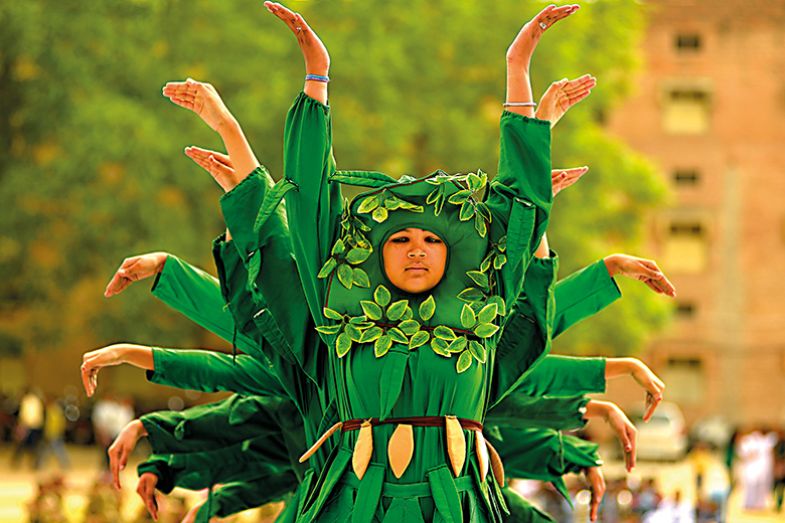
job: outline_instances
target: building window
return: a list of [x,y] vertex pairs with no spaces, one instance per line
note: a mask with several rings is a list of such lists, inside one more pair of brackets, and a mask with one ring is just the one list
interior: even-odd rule
[[694,169],[678,169],[673,172],[672,177],[674,183],[678,186],[694,186],[698,184],[700,179],[700,176],[698,171]]
[[665,104],[663,114],[663,127],[666,132],[676,134],[701,134],[708,131],[710,122],[711,96],[707,89],[686,87],[669,89],[665,95]]
[[703,401],[705,388],[705,372],[703,363],[700,358],[680,357],[673,357],[668,359],[667,365],[664,370],[662,378],[668,386],[667,395],[669,401],[673,401],[681,404],[696,404]]
[[692,219],[672,219],[669,224],[664,248],[664,262],[667,270],[680,273],[701,273],[707,266],[707,232],[704,225],[700,220]]
[[676,305],[676,315],[681,319],[689,319],[693,318],[696,312],[696,307],[694,303],[690,302],[678,302]]
[[700,50],[701,46],[701,37],[697,34],[692,34],[685,33],[676,35],[675,44],[677,51],[682,52],[695,52]]

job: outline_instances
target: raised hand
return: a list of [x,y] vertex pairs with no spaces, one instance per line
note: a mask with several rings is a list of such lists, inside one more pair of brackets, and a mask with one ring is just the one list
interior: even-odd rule
[[268,11],[273,14],[285,23],[296,37],[305,61],[306,69],[307,74],[327,75],[329,71],[330,59],[328,51],[318,36],[309,26],[300,14],[292,11],[279,3],[266,1],[264,4]]
[[576,12],[581,7],[577,4],[558,6],[551,4],[546,7],[531,20],[523,26],[507,51],[506,57],[508,65],[523,66],[528,73],[528,67],[533,53],[540,38],[545,31],[557,22]]
[[119,343],[85,353],[81,367],[81,376],[84,388],[88,397],[92,396],[97,388],[98,373],[103,367],[114,366],[126,363],[148,370],[154,370],[154,361],[151,347],[124,343]]
[[154,520],[157,521],[158,517],[158,505],[155,493],[155,489],[159,478],[154,474],[147,471],[140,476],[136,491],[141,498],[148,511]]
[[168,82],[163,89],[163,95],[178,106],[191,110],[195,113],[208,125],[215,131],[220,132],[222,128],[233,121],[233,117],[216,90],[211,84],[197,81],[190,78],[183,82]]
[[230,158],[226,155],[221,153],[193,146],[184,149],[185,154],[201,167],[211,174],[217,183],[227,192],[236,186],[239,181]]
[[584,472],[590,487],[591,494],[590,513],[590,521],[596,521],[598,516],[598,510],[606,489],[605,481],[600,467],[588,467]]
[[134,282],[156,275],[162,270],[168,256],[168,254],[163,252],[155,252],[147,254],[135,256],[124,259],[121,265],[113,276],[105,289],[104,296],[108,298],[122,292]]
[[676,292],[675,288],[654,261],[624,254],[613,254],[604,259],[610,275],[620,274],[627,277],[641,281],[654,291],[654,292],[672,297],[676,297]]
[[596,86],[596,80],[593,76],[586,74],[574,80],[563,79],[551,84],[542,97],[535,114],[538,119],[548,120],[552,129],[568,109],[588,96],[593,88]]
[[553,194],[555,197],[558,193],[577,182],[583,175],[587,173],[589,168],[586,166],[568,169],[556,169],[552,170],[552,178]]
[[115,439],[107,451],[110,459],[110,470],[112,474],[114,486],[117,490],[121,490],[120,476],[120,472],[125,469],[129,456],[133,451],[139,439],[147,435],[147,431],[141,421],[137,419],[130,422],[125,426]]

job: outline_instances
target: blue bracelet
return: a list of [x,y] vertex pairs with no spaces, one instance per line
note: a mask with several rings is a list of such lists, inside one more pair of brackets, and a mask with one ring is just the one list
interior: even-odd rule
[[304,77],[307,82],[309,80],[321,82],[328,83],[330,80],[328,76],[325,76],[313,74],[308,74]]

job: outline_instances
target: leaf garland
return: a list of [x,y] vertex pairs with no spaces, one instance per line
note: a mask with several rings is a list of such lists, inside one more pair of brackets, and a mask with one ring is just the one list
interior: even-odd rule
[[[488,231],[486,226],[492,221],[492,215],[486,203],[477,198],[473,198],[474,194],[485,189],[488,181],[487,174],[479,169],[476,173],[460,174],[452,175],[440,174],[425,181],[430,184],[437,186],[426,196],[426,203],[434,205],[434,213],[437,217],[443,209],[445,202],[459,206],[459,221],[465,221],[474,220],[475,229],[481,237],[485,237]],[[447,197],[448,183],[453,183],[463,188]]]
[[378,223],[383,223],[389,216],[389,212],[401,209],[417,213],[425,212],[423,206],[414,204],[399,197],[385,189],[375,194],[370,195],[364,198],[360,203],[357,209],[357,213],[366,214],[370,213],[373,220]]

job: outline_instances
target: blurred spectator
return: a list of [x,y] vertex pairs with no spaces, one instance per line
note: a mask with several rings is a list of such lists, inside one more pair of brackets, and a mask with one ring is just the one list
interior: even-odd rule
[[38,484],[38,490],[33,500],[28,503],[29,523],[65,523],[67,520],[64,513],[63,502],[63,495],[65,487],[62,476],[56,476],[48,481],[40,481]]
[[744,492],[743,505],[746,510],[761,510],[765,509],[767,497],[772,484],[773,472],[773,450],[777,440],[777,435],[773,433],[764,434],[762,430],[754,430],[740,437],[738,444],[738,454],[740,462],[740,481]]
[[107,476],[100,476],[94,482],[88,496],[88,500],[84,519],[85,523],[113,523],[121,521],[122,491],[116,490],[108,480]]
[[16,467],[23,453],[28,452],[31,457],[31,464],[36,470],[40,464],[40,443],[43,435],[44,421],[44,405],[40,395],[32,389],[27,388],[20,402],[16,431],[17,446],[12,456],[11,465]]
[[695,508],[687,501],[682,499],[681,489],[674,492],[673,498],[667,498],[663,500],[655,511],[650,512],[642,519],[643,523],[695,523]]
[[97,443],[104,449],[103,458],[104,468],[108,471],[109,463],[109,458],[106,451],[113,441],[123,428],[127,424],[134,419],[134,410],[131,401],[128,399],[120,401],[110,395],[106,395],[95,404],[92,413],[92,420]]
[[728,476],[730,480],[730,490],[732,491],[735,486],[736,480],[736,472],[734,469],[734,465],[736,465],[736,453],[738,442],[741,432],[738,427],[735,427],[725,448],[725,464]]
[[43,441],[41,445],[40,456],[40,461],[42,465],[46,465],[46,459],[50,450],[54,453],[58,461],[61,468],[66,469],[69,467],[69,460],[64,443],[64,439],[66,427],[66,419],[62,408],[59,402],[54,397],[48,396],[46,402]]
[[778,513],[782,511],[783,503],[783,499],[785,495],[785,429],[781,428],[778,432],[778,440],[774,448],[773,459],[774,463],[773,468],[774,475],[773,490],[776,510]]
[[646,515],[656,510],[662,500],[662,496],[657,489],[655,478],[646,478],[643,482],[639,490],[633,494],[633,512],[639,515],[644,520]]

